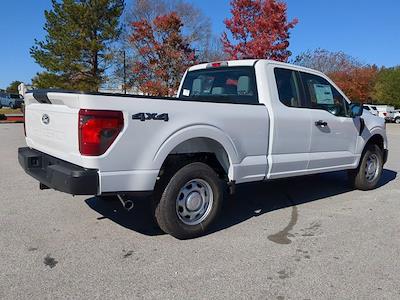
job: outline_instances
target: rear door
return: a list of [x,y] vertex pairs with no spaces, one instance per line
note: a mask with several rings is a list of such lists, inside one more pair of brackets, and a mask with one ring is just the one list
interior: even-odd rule
[[360,126],[360,122],[359,118],[351,118],[349,112],[349,104],[344,97],[329,81],[322,77],[311,73],[300,72],[303,85],[311,114],[311,136],[310,159],[308,169],[311,171],[322,169],[333,169],[352,165],[356,162],[357,158],[355,154],[358,134]]
[[310,111],[306,105],[302,90],[301,81],[299,77],[299,73],[295,70],[282,67],[282,65],[269,65],[273,69],[269,71],[273,74],[274,82],[270,81],[271,105],[269,109],[270,116],[273,121],[271,124],[271,133],[269,142],[270,146],[268,155],[269,165],[268,178],[277,178],[291,176],[302,175],[306,173],[309,160],[309,155],[311,140],[311,116]]

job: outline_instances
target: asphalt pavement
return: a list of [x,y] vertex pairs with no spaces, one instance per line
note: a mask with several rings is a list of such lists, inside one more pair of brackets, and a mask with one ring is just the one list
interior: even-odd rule
[[91,197],[76,197],[50,190],[40,191],[37,182],[22,171],[17,162],[17,148],[25,145],[22,124],[0,124],[0,299],[172,299],[336,299],[400,299],[400,183],[398,173],[400,169],[400,125],[388,124],[388,131],[390,155],[378,189],[366,192],[352,190],[348,185],[345,172],[339,172],[239,186],[236,195],[226,203],[220,219],[209,234],[197,239],[181,241],[162,233],[152,224],[148,199],[136,199],[134,209],[130,212],[124,211],[119,202],[101,200]]

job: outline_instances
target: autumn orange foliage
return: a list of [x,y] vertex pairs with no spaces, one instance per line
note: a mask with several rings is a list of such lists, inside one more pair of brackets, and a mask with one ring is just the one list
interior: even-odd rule
[[164,15],[159,15],[151,22],[144,20],[132,22],[131,26],[132,32],[130,38],[130,44],[140,55],[133,61],[133,68],[134,78],[140,91],[147,95],[162,96],[173,96],[176,92],[180,83],[181,78],[187,68],[196,63],[196,57],[195,52],[190,46],[188,42],[182,34],[182,22],[179,16],[175,13],[171,13]]
[[351,100],[362,102],[363,103],[372,101],[372,95],[376,79],[379,72],[378,67],[374,65],[372,66],[357,67],[346,71],[339,71],[328,74],[328,75],[343,91]]
[[286,3],[275,0],[231,0],[231,9],[232,17],[224,22],[234,41],[231,41],[226,32],[223,33],[222,40],[225,52],[230,59],[256,58],[263,59],[271,59],[281,61],[286,61],[292,53],[288,50],[289,42],[289,30],[293,28],[299,20],[295,19],[289,22],[286,13],[287,7]]
[[320,48],[313,50],[308,50],[299,54],[292,63],[320,71],[328,75],[345,93],[351,100],[359,102],[372,102],[373,98],[374,87],[380,70],[374,65],[367,65],[361,62],[357,59],[341,51],[335,52]]

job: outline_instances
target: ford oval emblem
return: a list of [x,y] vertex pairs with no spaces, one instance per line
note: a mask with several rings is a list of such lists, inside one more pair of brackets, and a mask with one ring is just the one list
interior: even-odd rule
[[46,114],[43,114],[42,117],[42,123],[46,125],[48,125],[50,121],[50,117]]

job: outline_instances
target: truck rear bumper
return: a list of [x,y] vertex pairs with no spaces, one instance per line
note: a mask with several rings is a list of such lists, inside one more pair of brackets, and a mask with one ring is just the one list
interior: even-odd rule
[[103,172],[99,172],[100,179],[101,193],[118,193],[123,194],[139,192],[149,192],[153,191],[157,178],[159,174],[159,170],[134,170],[132,171]]
[[98,170],[92,169],[87,169],[56,158],[36,150],[26,147],[18,149],[18,159],[21,166],[25,171],[28,174],[47,187],[63,192],[74,195],[95,195],[99,194],[99,177]]

